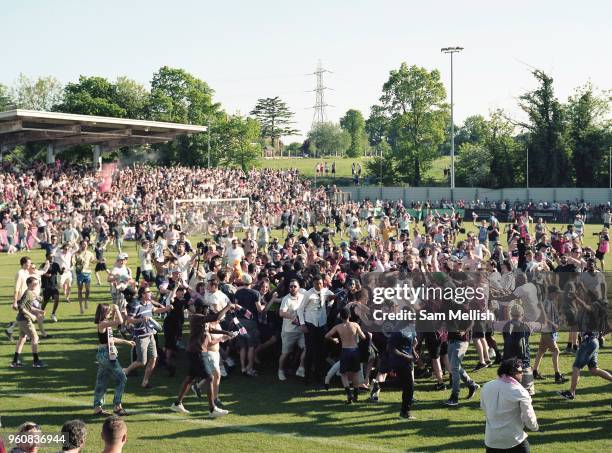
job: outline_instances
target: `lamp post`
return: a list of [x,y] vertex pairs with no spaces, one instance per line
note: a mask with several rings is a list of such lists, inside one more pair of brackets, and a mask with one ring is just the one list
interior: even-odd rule
[[210,117],[208,117],[207,126],[207,168],[211,168],[211,161],[210,163],[211,157],[210,153],[211,139],[210,133],[211,124]]
[[450,54],[451,70],[451,170],[450,181],[451,189],[455,189],[455,163],[454,120],[454,114],[453,91],[453,54],[461,52],[465,48],[461,47],[446,47],[441,49],[441,52],[448,54]]

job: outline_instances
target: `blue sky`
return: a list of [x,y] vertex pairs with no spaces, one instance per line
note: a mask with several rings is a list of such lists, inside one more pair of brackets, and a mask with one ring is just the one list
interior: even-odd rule
[[0,48],[0,82],[10,86],[21,72],[29,76],[52,75],[64,82],[76,80],[79,75],[102,75],[113,79],[122,74],[147,85],[154,71],[164,65],[182,67],[207,82],[216,91],[215,98],[229,112],[249,113],[258,98],[280,96],[296,114],[297,126],[305,135],[312,121],[314,98],[315,77],[306,75],[314,71],[319,60],[334,73],[326,76],[325,84],[335,89],[326,93],[326,101],[335,106],[327,111],[330,120],[337,121],[348,108],[358,108],[367,118],[370,106],[377,102],[388,73],[403,62],[440,70],[447,88],[450,82],[449,58],[439,52],[441,47],[459,45],[466,49],[455,58],[455,113],[457,123],[473,113],[487,114],[491,109],[504,108],[514,117],[520,117],[515,98],[535,85],[527,64],[544,70],[553,75],[558,96],[564,101],[574,88],[590,80],[599,88],[612,88],[612,59],[609,47],[612,42],[612,2],[603,0],[579,2],[542,0],[503,2],[474,0],[426,2],[385,0],[375,1],[346,0],[276,1],[231,1],[221,2],[186,0],[26,1],[4,2],[1,12],[4,43]]

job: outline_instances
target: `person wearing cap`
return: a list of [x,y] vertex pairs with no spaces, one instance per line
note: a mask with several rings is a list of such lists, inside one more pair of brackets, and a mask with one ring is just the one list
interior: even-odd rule
[[129,257],[127,253],[120,253],[117,258],[114,266],[108,275],[107,280],[110,284],[110,288],[113,304],[118,305],[123,314],[125,315],[125,300],[123,296],[123,291],[127,286],[128,282],[132,279],[131,269],[126,265]]
[[249,274],[244,274],[242,277],[243,286],[238,289],[235,294],[235,302],[240,308],[237,315],[240,322],[247,332],[247,335],[239,336],[240,360],[242,373],[251,376],[256,376],[257,373],[254,367],[255,363],[255,348],[259,345],[260,339],[260,333],[258,327],[258,314],[264,311],[266,304],[262,302],[260,293],[252,288],[253,280]]
[[519,359],[511,358],[503,361],[497,371],[498,378],[484,384],[481,392],[480,407],[484,411],[486,420],[485,433],[485,444],[487,453],[506,452],[528,453],[530,449],[524,427],[534,432],[539,429],[537,418],[532,405],[531,397],[521,384],[524,374],[523,362]]

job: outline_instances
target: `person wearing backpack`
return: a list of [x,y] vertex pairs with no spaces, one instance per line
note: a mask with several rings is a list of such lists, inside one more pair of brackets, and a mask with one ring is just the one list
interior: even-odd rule
[[524,311],[522,306],[518,304],[514,304],[510,309],[511,320],[506,323],[501,331],[504,339],[503,361],[514,357],[523,361],[523,377],[521,384],[531,395],[535,395],[535,387],[533,373],[530,363],[529,339],[531,332],[529,325],[522,321]]

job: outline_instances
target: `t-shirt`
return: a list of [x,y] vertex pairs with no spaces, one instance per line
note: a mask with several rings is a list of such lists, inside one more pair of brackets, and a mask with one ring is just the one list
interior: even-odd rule
[[411,327],[400,331],[396,331],[392,333],[388,340],[389,358],[390,365],[394,368],[399,368],[408,366],[408,363],[406,359],[398,356],[393,352],[396,349],[402,353],[413,357],[413,346],[416,335],[415,331]]
[[228,298],[222,291],[218,290],[213,293],[207,292],[204,298],[204,302],[213,312],[217,313],[227,306],[230,302]]
[[151,255],[151,251],[149,250],[146,251],[142,249],[140,249],[138,253],[139,261],[140,259],[141,266],[140,266],[142,271],[152,271],[153,269]]
[[259,302],[261,296],[259,292],[250,288],[244,288],[244,287],[237,290],[235,294],[235,303],[239,305],[246,310],[248,310],[251,314],[250,316],[246,315],[245,311],[240,311],[238,316],[241,318],[253,319],[257,319],[257,302]]
[[19,300],[17,304],[18,312],[16,319],[18,321],[31,321],[30,317],[29,317],[24,314],[24,310],[30,311],[33,303],[36,299],[36,296],[34,292],[28,289],[22,296]]
[[17,299],[21,298],[27,289],[27,285],[26,282],[28,277],[30,277],[30,273],[27,270],[21,269],[16,273],[15,282],[15,290]]
[[[279,311],[288,311],[289,314],[293,314],[297,318],[297,311],[302,303],[304,295],[306,291],[302,288],[299,288],[295,297],[290,294],[288,294],[282,299]],[[282,330],[284,332],[299,332],[299,327],[294,324],[292,320],[283,317]]]
[[131,317],[136,318],[143,321],[134,324],[134,330],[133,334],[134,338],[142,338],[153,335],[156,331],[153,325],[149,320],[152,318],[153,312],[153,307],[152,303],[147,303],[143,304],[142,303],[133,306],[133,312],[131,309],[129,314]]
[[580,280],[584,285],[587,289],[595,294],[597,298],[601,298],[601,285],[605,283],[604,274],[596,270],[593,274],[586,272],[582,272],[580,275]]
[[83,274],[90,274],[91,272],[90,264],[94,258],[93,252],[86,250],[82,252],[78,252],[75,256],[75,270]]
[[227,262],[229,266],[233,266],[236,262],[237,261],[239,262],[243,260],[245,255],[244,251],[242,247],[238,246],[234,249],[230,244],[230,246],[226,251]]

